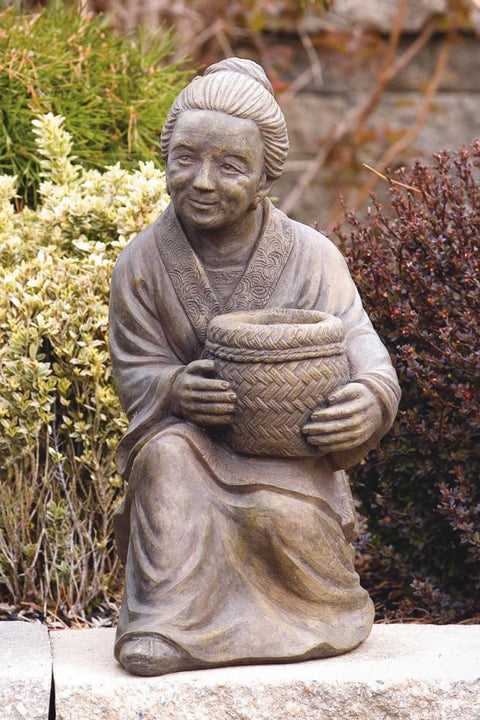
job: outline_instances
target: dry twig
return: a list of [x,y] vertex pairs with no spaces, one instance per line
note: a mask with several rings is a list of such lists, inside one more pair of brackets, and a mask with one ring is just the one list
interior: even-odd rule
[[[387,149],[378,161],[377,165],[383,168],[387,166],[394,161],[396,157],[406,150],[414,141],[423,127],[435,95],[448,62],[450,55],[454,39],[454,33],[452,32],[446,36],[439,53],[433,74],[426,88],[425,94],[419,109],[415,120],[408,130],[403,134],[401,138]],[[357,208],[367,198],[374,188],[378,181],[378,177],[371,176],[367,182],[360,188],[355,199],[354,208]],[[381,173],[369,167],[378,176],[383,177]]]
[[380,172],[366,163],[362,163],[363,166],[388,183],[396,185],[417,193],[421,192],[419,189],[411,185],[409,185],[393,179]]
[[405,4],[403,1],[399,8],[385,58],[375,86],[368,95],[346,114],[345,118],[336,127],[327,140],[326,144],[321,148],[299,180],[285,199],[281,207],[287,214],[293,210],[319,171],[326,163],[336,148],[348,137],[356,138],[366,122],[378,105],[387,85],[420,51],[430,39],[433,34],[435,27],[433,20],[426,25],[421,33],[401,55],[394,61],[395,52],[397,48],[404,17]]

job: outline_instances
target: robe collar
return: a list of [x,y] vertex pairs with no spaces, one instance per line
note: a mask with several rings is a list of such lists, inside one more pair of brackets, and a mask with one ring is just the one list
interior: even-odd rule
[[158,249],[176,294],[192,325],[201,345],[205,343],[208,323],[215,315],[237,311],[263,309],[273,293],[290,254],[293,244],[293,231],[287,217],[267,199],[264,204],[264,216],[263,231],[243,274],[229,299],[222,305],[212,289],[204,267],[187,239],[171,203],[153,226]]

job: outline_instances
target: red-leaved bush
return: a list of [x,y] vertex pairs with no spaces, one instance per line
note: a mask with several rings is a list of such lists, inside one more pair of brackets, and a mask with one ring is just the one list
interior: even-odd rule
[[388,618],[423,617],[440,622],[458,621],[480,615],[480,484],[479,477],[480,403],[476,392],[479,370],[478,335],[480,312],[479,273],[480,203],[480,140],[468,148],[463,146],[455,155],[445,152],[435,155],[430,166],[417,162],[409,173],[401,171],[397,180],[413,189],[391,183],[391,207],[385,209],[374,200],[372,213],[366,221],[347,213],[348,230],[339,233],[339,240],[370,317],[394,359],[403,393],[399,413],[393,429],[378,449],[350,473],[355,493],[360,500],[366,528],[359,543],[363,580],[376,601],[379,614]]

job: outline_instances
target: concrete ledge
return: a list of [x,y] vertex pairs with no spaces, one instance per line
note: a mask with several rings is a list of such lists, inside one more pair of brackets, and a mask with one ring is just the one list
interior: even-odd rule
[[109,629],[52,632],[51,637],[53,649],[57,720],[244,720],[435,720],[480,720],[480,626],[376,625],[366,643],[350,654],[336,658],[285,665],[251,666],[179,673],[157,678],[139,678],[128,675],[114,660],[112,654],[114,631]]
[[49,711],[52,671],[52,660],[47,628],[39,623],[15,622],[0,622],[0,716],[2,720],[47,720]]

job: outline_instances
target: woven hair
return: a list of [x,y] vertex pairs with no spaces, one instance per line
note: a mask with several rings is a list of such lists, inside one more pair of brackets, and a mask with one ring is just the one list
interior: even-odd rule
[[162,155],[165,160],[168,158],[170,142],[178,116],[185,110],[194,109],[216,111],[239,118],[252,120],[258,127],[263,139],[265,151],[265,170],[267,177],[274,180],[281,175],[288,151],[288,138],[285,118],[273,95],[273,89],[262,68],[254,62],[237,58],[231,58],[209,66],[203,76],[198,76],[182,90],[173,103],[164,125],[161,138],[162,144]]

